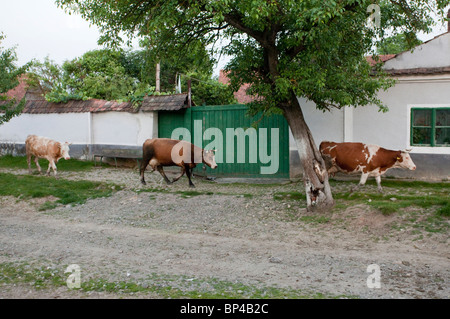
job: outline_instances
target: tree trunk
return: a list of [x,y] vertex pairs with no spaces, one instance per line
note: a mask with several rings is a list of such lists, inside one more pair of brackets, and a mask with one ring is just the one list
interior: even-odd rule
[[332,207],[334,203],[328,179],[328,175],[324,161],[315,143],[311,133],[305,121],[301,107],[294,93],[290,102],[283,107],[284,115],[287,120],[290,127],[297,146],[301,164],[303,169],[303,180],[306,193],[307,207],[307,211],[327,210]]

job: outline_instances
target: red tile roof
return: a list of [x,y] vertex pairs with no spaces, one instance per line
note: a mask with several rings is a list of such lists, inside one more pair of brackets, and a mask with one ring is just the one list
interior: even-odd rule
[[5,95],[10,99],[16,98],[16,101],[20,101],[25,95],[28,88],[28,86],[26,82],[26,75],[22,75],[19,79],[19,85],[18,85],[14,88],[8,91]]
[[[234,92],[234,96],[238,102],[238,103],[242,104],[246,104],[254,101],[258,98],[257,97],[249,95],[246,92],[247,90],[250,86],[250,84],[245,84],[241,86],[237,92]],[[219,82],[225,84],[229,84],[230,80],[224,70],[220,70],[219,77]]]
[[391,59],[396,57],[396,54],[389,54],[385,55],[379,55],[376,60],[375,58],[374,60],[373,56],[367,56],[365,57],[367,61],[372,66],[373,66],[378,63],[383,63]]

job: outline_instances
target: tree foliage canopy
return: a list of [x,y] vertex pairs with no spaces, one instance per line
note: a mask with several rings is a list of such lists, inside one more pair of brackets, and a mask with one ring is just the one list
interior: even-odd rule
[[[145,48],[145,42],[142,50],[124,50],[104,49],[89,51],[77,58],[64,62],[61,67],[48,57],[42,62],[36,60],[32,61],[28,77],[28,84],[38,89],[47,100],[53,102],[66,102],[72,99],[86,99],[95,98],[100,99],[130,101],[137,104],[142,101],[145,94],[168,94],[174,92],[177,75],[182,74],[185,78],[193,77],[202,79],[199,83],[192,84],[195,95],[195,103],[202,103],[205,99],[216,104],[232,101],[233,95],[229,88],[220,86],[218,82],[211,79],[213,64],[213,60],[208,55],[204,47],[198,46],[196,51],[184,55],[177,60],[171,59],[163,59],[161,63],[161,93],[155,92],[155,66],[157,59],[152,49]],[[186,84],[182,89],[187,90]]]
[[[27,64],[21,67],[16,67],[17,56],[14,48],[10,48],[6,49],[1,46],[1,42],[5,37],[3,33],[0,33],[0,100],[6,100],[8,99],[5,93],[14,88],[19,84],[19,78],[27,69],[29,65]],[[9,102],[5,103],[0,106],[0,125],[8,121],[19,114],[24,106],[25,100],[17,101],[12,98]]]
[[228,66],[233,86],[237,88],[244,83],[252,83],[251,92],[265,98],[253,105],[256,110],[268,110],[274,107],[283,107],[294,95],[305,97],[316,102],[318,108],[325,110],[333,107],[354,106],[372,104],[383,106],[376,96],[378,90],[389,87],[392,83],[380,73],[375,77],[369,64],[365,61],[364,56],[370,53],[376,41],[390,33],[430,31],[433,24],[433,12],[443,17],[444,7],[450,4],[448,0],[429,1],[425,0],[410,1],[406,0],[381,0],[374,2],[379,6],[381,14],[378,28],[366,22],[371,13],[367,11],[373,0],[334,0],[330,1],[308,0],[157,0],[150,1],[128,0],[109,1],[93,0],[57,0],[59,5],[69,11],[78,13],[101,29],[102,35],[100,42],[115,45],[122,42],[125,37],[142,36],[149,38],[161,57],[187,51],[194,40],[213,45],[219,39],[227,39],[227,44],[222,50],[233,57]]
[[397,54],[406,51],[410,50],[422,43],[422,41],[418,39],[416,35],[412,33],[400,33],[393,36],[385,38],[377,45],[377,54]]

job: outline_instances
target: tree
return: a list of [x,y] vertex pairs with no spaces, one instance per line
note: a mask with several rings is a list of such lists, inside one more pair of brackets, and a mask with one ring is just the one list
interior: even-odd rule
[[[194,74],[208,79],[212,76],[213,68],[215,61],[210,56],[204,45],[199,41],[192,43],[189,51],[182,50],[177,54],[169,54],[161,51],[154,48],[150,39],[144,39],[140,42],[141,50],[129,51],[125,52],[123,64],[127,70],[129,74],[138,79],[141,83],[145,83],[151,86],[156,86],[155,77],[156,64],[160,62],[161,73],[160,77],[161,91],[173,91],[176,84],[176,79],[179,74],[183,75]],[[171,50],[177,50],[175,47]]]
[[[20,114],[25,104],[25,97],[20,101],[16,101],[16,98],[8,99],[5,93],[14,88],[19,84],[18,78],[25,73],[29,65],[27,64],[21,67],[17,67],[15,63],[17,60],[17,56],[14,48],[5,49],[0,45],[0,101],[5,99],[7,102],[0,105],[0,125],[7,122],[16,116]],[[3,33],[0,33],[0,44],[2,41],[5,37]]]
[[200,40],[212,45],[218,39],[226,38],[230,43],[223,50],[233,57],[227,68],[230,72],[231,83],[236,88],[245,83],[251,83],[250,93],[262,98],[251,105],[252,112],[261,111],[268,114],[275,109],[281,111],[287,119],[298,147],[301,164],[303,168],[308,211],[314,208],[313,198],[318,198],[316,207],[326,209],[334,204],[324,162],[304,118],[298,97],[305,97],[315,102],[318,109],[326,111],[332,108],[341,108],[348,106],[378,105],[382,110],[387,109],[377,97],[377,91],[389,87],[393,83],[379,71],[375,74],[363,56],[370,52],[377,39],[385,36],[385,30],[429,31],[433,20],[430,11],[436,11],[441,17],[449,0],[426,1],[380,0],[378,4],[382,14],[381,19],[374,18],[381,24],[374,27],[367,20],[369,16],[367,10],[372,0],[340,0],[330,1],[308,0],[301,1],[289,0],[216,0],[142,1],[122,0],[112,1],[90,0],[57,0],[58,5],[70,11],[77,10],[82,16],[98,26],[102,33],[101,42],[114,45],[122,41],[121,36],[145,36],[153,39],[155,47],[161,50],[177,46],[188,49],[193,40]]
[[397,54],[406,51],[410,50],[422,43],[422,41],[417,38],[416,34],[412,33],[400,33],[389,37],[385,38],[378,44],[377,49],[377,54],[383,55],[390,54]]
[[[137,104],[141,103],[145,94],[155,94],[155,67],[156,56],[149,48],[140,50],[118,50],[106,49],[90,51],[71,61],[66,61],[62,67],[47,57],[42,61],[32,60],[27,76],[27,85],[37,89],[49,102],[66,102],[72,99],[84,99],[95,98],[102,99],[127,100]],[[233,94],[229,88],[211,79],[214,60],[210,57],[204,47],[197,46],[196,50],[177,59],[164,59],[162,63],[163,71],[161,75],[162,92],[157,94],[168,94],[174,92],[176,76],[182,74],[184,78],[193,77],[202,81],[193,83],[194,100],[197,105],[205,102],[211,104],[222,104],[233,103]],[[183,89],[187,90],[186,84]]]
[[56,62],[52,60],[47,56],[43,62],[36,60],[31,61],[29,70],[27,76],[27,83],[30,87],[37,88],[42,96],[46,96],[48,94],[53,91],[59,91],[63,90],[63,70]]
[[89,51],[82,56],[71,61],[66,61],[61,68],[64,70],[63,77],[64,83],[69,92],[81,95],[86,97],[109,100],[118,100],[125,97],[136,88],[136,82],[134,78],[127,73],[125,68],[122,63],[124,57],[121,51],[106,49]]
[[233,104],[237,103],[232,88],[228,85],[220,83],[218,80],[208,78],[200,80],[193,76],[192,85],[192,101],[197,105],[224,105]]

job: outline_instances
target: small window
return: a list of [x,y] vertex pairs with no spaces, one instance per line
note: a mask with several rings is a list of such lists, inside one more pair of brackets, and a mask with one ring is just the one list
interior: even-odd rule
[[450,147],[450,108],[411,108],[411,145],[413,146]]

